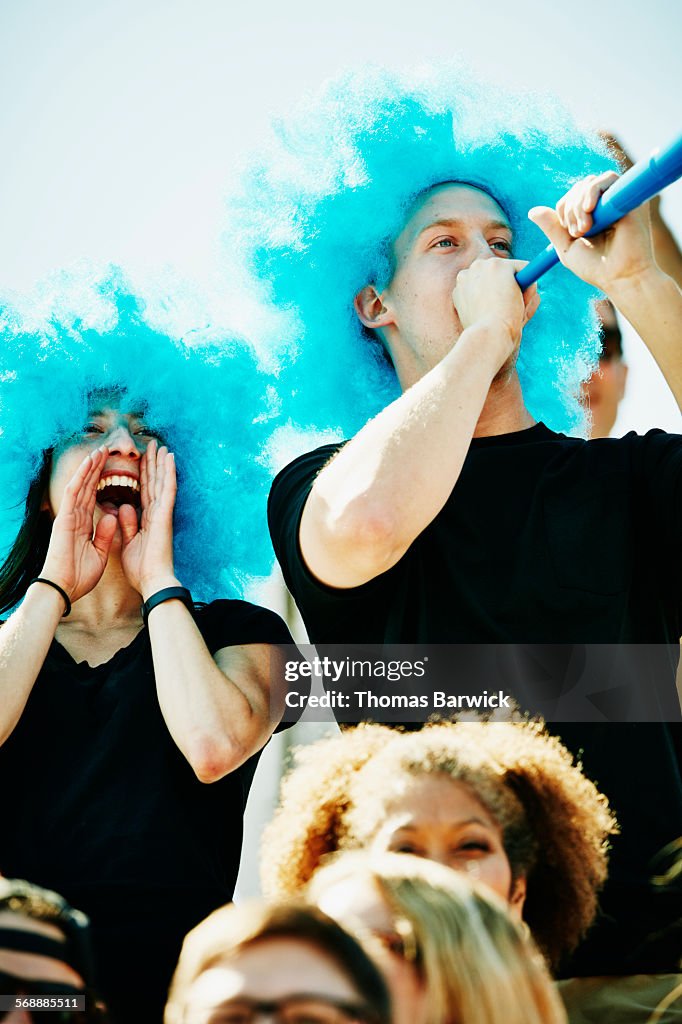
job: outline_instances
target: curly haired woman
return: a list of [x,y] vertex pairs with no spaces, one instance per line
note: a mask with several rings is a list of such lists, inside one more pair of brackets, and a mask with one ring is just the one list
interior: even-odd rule
[[411,853],[442,862],[485,883],[507,902],[513,915],[526,921],[537,943],[553,966],[577,945],[596,915],[598,890],[607,876],[607,838],[616,828],[606,800],[578,768],[564,747],[537,722],[461,723],[433,724],[416,733],[401,733],[382,726],[363,725],[300,751],[298,767],[284,780],[280,805],[264,837],[262,867],[264,888],[272,895],[292,894],[305,885],[327,853],[354,848]]

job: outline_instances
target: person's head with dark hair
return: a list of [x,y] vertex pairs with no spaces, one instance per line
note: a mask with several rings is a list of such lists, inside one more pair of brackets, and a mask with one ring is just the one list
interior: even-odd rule
[[[52,996],[67,998],[85,996],[85,1010],[64,1007],[62,1013],[54,1013],[55,1024],[75,1024],[106,1020],[106,1014],[94,994],[94,981],[88,918],[80,911],[71,907],[59,894],[22,880],[0,878],[0,990],[4,995],[40,999]],[[18,1008],[7,1011],[0,1018],[8,1024],[26,1024],[33,1020],[29,1008]]]
[[[253,349],[246,340],[232,336],[176,336],[156,308],[152,312],[117,266],[98,271],[65,273],[45,287],[0,306],[0,609],[9,611],[22,599],[31,580],[41,575],[57,509],[48,488],[58,460],[68,450],[81,452],[68,463],[72,474],[82,458],[109,440],[111,421],[100,413],[120,413],[131,451],[110,455],[106,465],[132,465],[131,481],[102,496],[110,499],[109,512],[127,502],[139,511],[139,492],[140,456],[152,439],[174,453],[179,479],[173,535],[176,570],[197,601],[241,595],[246,578],[267,574],[272,560],[265,530],[254,532],[254,521],[264,514],[269,473],[255,455],[267,440],[267,396]],[[213,537],[213,551],[221,551],[221,559],[208,557],[205,536]]]
[[220,908],[187,935],[170,990],[164,1024],[204,1024],[217,1019],[248,1024],[264,1012],[287,1024],[390,1024],[390,1002],[387,987],[379,971],[354,938],[318,909],[295,903],[274,904],[251,903]]
[[620,403],[624,396],[628,370],[623,358],[622,336],[615,309],[607,298],[596,302],[596,310],[601,324],[602,336],[602,346],[599,361],[599,366],[586,384],[584,390],[585,402],[589,410],[591,418],[590,436],[594,438],[608,437],[613,429],[617,416]]

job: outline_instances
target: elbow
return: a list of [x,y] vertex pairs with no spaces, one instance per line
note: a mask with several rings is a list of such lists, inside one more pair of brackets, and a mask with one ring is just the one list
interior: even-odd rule
[[358,574],[369,579],[384,572],[393,565],[404,552],[399,526],[394,516],[384,508],[379,508],[363,502],[359,502],[336,522],[329,524],[330,546],[338,551],[340,557],[345,565],[352,566]]
[[394,510],[366,495],[360,496],[343,505],[335,504],[312,492],[303,514],[300,529],[300,545],[306,564],[313,574],[325,584],[336,587],[357,586],[383,573],[398,561],[406,548],[402,546],[400,524]]
[[218,781],[226,776],[232,769],[217,762],[200,761],[202,762],[192,763],[192,767],[198,781],[204,784],[211,784]]
[[348,509],[344,516],[337,524],[333,524],[341,536],[345,537],[347,543],[375,550],[390,546],[395,536],[397,525],[394,516],[383,507],[379,507],[367,502],[357,502],[352,508]]
[[204,784],[211,784],[225,777],[241,765],[246,758],[243,752],[236,750],[228,740],[218,743],[205,739],[186,752],[186,757],[197,779]]

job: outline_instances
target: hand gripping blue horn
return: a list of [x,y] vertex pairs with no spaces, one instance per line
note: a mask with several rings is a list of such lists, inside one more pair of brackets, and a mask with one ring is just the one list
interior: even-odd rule
[[[640,160],[621,176],[600,198],[592,214],[593,226],[584,237],[590,237],[601,232],[682,176],[682,134],[663,149],[657,149],[647,158]],[[514,276],[523,291],[559,262],[554,246],[550,244]]]

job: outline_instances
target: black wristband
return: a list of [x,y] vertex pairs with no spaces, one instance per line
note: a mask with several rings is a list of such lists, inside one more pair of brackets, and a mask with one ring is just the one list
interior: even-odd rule
[[33,579],[29,582],[29,586],[35,583],[43,583],[55,589],[62,597],[65,603],[65,610],[63,613],[62,617],[65,617],[69,615],[71,611],[71,602],[65,591],[55,582],[45,578],[38,577]]
[[150,596],[141,606],[141,612],[144,624],[146,625],[148,617],[152,609],[158,605],[169,600],[176,599],[181,600],[192,614],[194,611],[194,605],[190,591],[186,588],[178,586],[165,588]]

